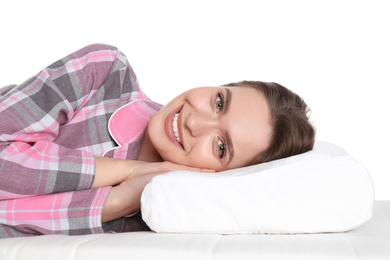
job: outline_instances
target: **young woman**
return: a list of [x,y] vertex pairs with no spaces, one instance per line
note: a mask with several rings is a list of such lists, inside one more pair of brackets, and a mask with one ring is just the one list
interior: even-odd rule
[[215,172],[269,161],[305,152],[312,149],[315,132],[307,116],[307,106],[301,98],[289,90],[276,83],[254,82],[246,81],[223,86],[197,88],[186,91],[163,107],[149,99],[140,89],[135,75],[125,56],[113,46],[94,44],[86,47],[54,63],[22,84],[2,87],[0,93],[0,237],[9,237],[57,234],[75,235],[108,232],[120,232],[144,230],[148,229],[137,212],[140,207],[140,197],[145,186],[156,175],[175,170],[182,170]]

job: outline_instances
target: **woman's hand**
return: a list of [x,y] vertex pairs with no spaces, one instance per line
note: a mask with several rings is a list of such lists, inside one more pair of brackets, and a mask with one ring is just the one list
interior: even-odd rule
[[150,174],[160,174],[178,170],[192,171],[203,172],[215,172],[215,170],[197,168],[183,165],[181,165],[166,161],[162,162],[152,162],[154,163],[149,162],[137,161],[138,163],[134,167],[131,173],[126,179],[130,179],[141,175]]
[[127,180],[129,180],[139,176],[151,174],[155,174],[155,175],[177,170],[195,171],[206,172],[216,172],[213,170],[196,168],[177,164],[166,161],[162,162],[148,162],[132,160],[115,159],[111,158],[101,157],[96,157],[96,163],[95,178],[91,188],[96,188],[100,187],[117,185]]
[[153,177],[157,176],[159,174],[145,174],[126,180],[119,185],[112,188],[111,189],[109,194],[104,205],[102,213],[102,223],[106,222],[128,215],[135,213],[140,209],[140,199],[143,191],[146,185],[151,181]]
[[[157,162],[153,163],[140,161],[121,160],[124,161],[118,163],[126,163],[132,169],[128,169],[128,173],[120,182],[120,184],[112,188],[111,189],[103,208],[102,217],[102,222],[106,222],[128,215],[135,213],[140,209],[140,198],[145,187],[152,179],[154,177],[161,174],[176,170],[196,171],[207,172],[216,172],[213,170],[202,169],[180,165],[169,162]],[[111,160],[107,160],[111,162],[116,162]],[[119,166],[112,166],[115,168]]]

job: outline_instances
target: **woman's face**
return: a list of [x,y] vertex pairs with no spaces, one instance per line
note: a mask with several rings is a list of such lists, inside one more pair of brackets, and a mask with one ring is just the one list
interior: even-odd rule
[[147,134],[152,144],[164,161],[169,161],[183,165],[220,171],[244,166],[251,162],[258,154],[267,148],[271,133],[269,108],[264,96],[260,91],[250,87],[203,87],[189,90],[178,96],[162,108],[151,120],[147,129]]

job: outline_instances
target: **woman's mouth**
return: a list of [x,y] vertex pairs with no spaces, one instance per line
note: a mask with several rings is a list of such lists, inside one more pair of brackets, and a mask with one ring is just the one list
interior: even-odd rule
[[174,135],[176,140],[180,143],[181,143],[180,136],[178,130],[178,123],[179,113],[176,113],[174,117],[172,122],[173,130]]
[[182,143],[182,138],[180,138],[181,134],[181,127],[180,129],[181,123],[181,119],[180,114],[182,107],[182,106],[176,109],[170,113],[169,114],[166,119],[165,124],[165,131],[167,136],[170,141],[180,148],[184,150],[184,147]]

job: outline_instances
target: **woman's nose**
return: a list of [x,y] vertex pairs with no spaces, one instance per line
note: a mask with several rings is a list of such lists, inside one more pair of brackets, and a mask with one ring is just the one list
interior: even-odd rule
[[203,134],[204,133],[216,128],[218,123],[217,119],[205,114],[197,112],[193,112],[191,113],[190,113],[185,122],[185,124],[188,129],[190,133],[193,137],[196,137]]

